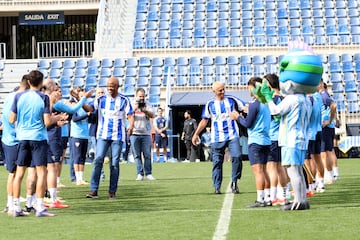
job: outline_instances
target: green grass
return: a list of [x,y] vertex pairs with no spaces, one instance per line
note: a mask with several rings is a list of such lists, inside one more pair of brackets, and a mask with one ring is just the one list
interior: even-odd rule
[[[214,195],[211,178],[211,163],[166,163],[153,165],[153,173],[157,180],[136,182],[135,164],[121,164],[121,178],[117,194],[117,199],[113,201],[107,200],[108,178],[108,165],[105,165],[107,180],[100,185],[99,199],[88,199],[84,197],[89,190],[88,186],[76,186],[69,182],[68,171],[68,165],[64,165],[62,181],[67,187],[60,190],[59,195],[65,199],[70,208],[52,210],[59,215],[53,218],[37,218],[32,215],[24,218],[14,218],[4,214],[0,214],[0,223],[1,239],[63,239],[144,239],[148,240],[189,239],[212,239],[219,217],[225,195]],[[360,159],[339,159],[341,179],[335,184],[327,186],[326,192],[322,194],[317,194],[310,199],[311,209],[306,211],[283,212],[277,207],[272,207],[257,209],[246,209],[247,205],[255,200],[256,195],[253,176],[248,161],[244,162],[243,178],[239,182],[241,194],[235,196],[227,239],[353,239],[359,239],[360,233],[359,227],[360,219],[359,177]],[[5,169],[0,167],[0,206],[5,206],[6,200],[5,184],[7,175]],[[231,166],[227,161],[224,165],[224,179],[222,189],[224,193],[229,182]],[[86,179],[89,180],[91,172],[91,165],[86,165]]]

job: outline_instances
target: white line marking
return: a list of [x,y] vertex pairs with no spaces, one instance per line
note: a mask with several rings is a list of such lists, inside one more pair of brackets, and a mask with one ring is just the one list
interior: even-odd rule
[[234,196],[235,195],[231,193],[231,180],[228,186],[224,199],[223,204],[220,214],[220,215],[216,228],[215,232],[212,239],[215,240],[225,240],[227,235],[231,218],[232,208]]

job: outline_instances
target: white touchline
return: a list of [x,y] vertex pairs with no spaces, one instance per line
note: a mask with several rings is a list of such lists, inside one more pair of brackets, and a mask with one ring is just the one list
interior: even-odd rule
[[233,204],[234,194],[231,193],[231,180],[229,184],[230,185],[228,185],[224,199],[222,208],[221,210],[219,219],[212,239],[215,240],[225,240],[227,235],[231,218],[232,206]]

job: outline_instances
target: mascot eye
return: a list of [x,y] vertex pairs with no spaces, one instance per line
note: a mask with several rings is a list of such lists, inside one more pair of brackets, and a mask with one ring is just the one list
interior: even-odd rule
[[285,60],[281,62],[280,67],[280,72],[284,71],[288,65],[289,63],[290,62]]

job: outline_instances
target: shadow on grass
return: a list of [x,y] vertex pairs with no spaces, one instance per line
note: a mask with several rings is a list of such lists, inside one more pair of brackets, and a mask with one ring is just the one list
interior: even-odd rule
[[317,193],[311,200],[314,206],[325,207],[351,207],[360,206],[359,201],[359,197],[358,190],[360,187],[360,183],[357,176],[350,176],[352,177],[343,178],[339,180],[334,184],[326,185],[326,191],[323,193]]

